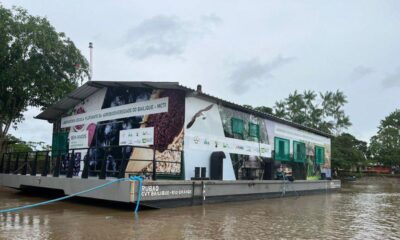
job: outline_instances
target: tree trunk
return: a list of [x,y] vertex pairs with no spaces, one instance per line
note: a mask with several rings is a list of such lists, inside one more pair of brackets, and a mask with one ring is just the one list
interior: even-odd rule
[[7,135],[10,125],[11,127],[12,121],[9,121],[5,124],[0,124],[0,154],[4,153],[8,144],[7,143]]

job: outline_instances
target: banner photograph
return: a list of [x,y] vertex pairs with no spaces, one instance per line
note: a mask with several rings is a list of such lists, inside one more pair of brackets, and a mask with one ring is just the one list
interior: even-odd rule
[[[130,88],[112,87],[101,90],[87,98],[81,103],[75,106],[72,111],[72,115],[61,119],[61,128],[69,128],[69,149],[76,149],[74,153],[78,160],[78,155],[85,156],[89,159],[89,176],[96,175],[101,169],[101,160],[106,159],[107,176],[114,176],[120,165],[122,157],[126,155],[130,159],[141,159],[145,161],[129,161],[126,171],[131,173],[148,175],[152,170],[152,162],[153,156],[160,161],[157,165],[157,173],[177,175],[181,169],[181,153],[183,146],[184,100],[184,92],[176,90],[166,90],[146,88]],[[77,161],[76,175],[84,166]],[[68,168],[67,163],[63,159],[61,168]],[[90,149],[77,149],[83,147],[89,147]]]

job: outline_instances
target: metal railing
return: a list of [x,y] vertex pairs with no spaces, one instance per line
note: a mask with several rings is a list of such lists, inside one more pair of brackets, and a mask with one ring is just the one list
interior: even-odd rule
[[[127,175],[140,175],[146,178],[155,180],[159,177],[165,177],[177,179],[181,179],[183,175],[183,150],[167,149],[160,153],[153,148],[140,146],[125,146],[107,146],[84,148],[65,150],[56,150],[25,152],[15,152],[3,153],[0,159],[0,173],[28,175],[36,176],[38,173],[42,176],[52,175],[53,177],[66,176],[67,178],[78,177],[84,178],[93,177],[97,177],[100,179],[105,179],[109,177],[116,178],[123,178]],[[127,170],[127,167],[131,162],[133,165],[141,163],[142,168],[139,170]],[[144,154],[132,154],[133,151],[147,151],[146,159],[133,156],[135,155],[141,156]]]

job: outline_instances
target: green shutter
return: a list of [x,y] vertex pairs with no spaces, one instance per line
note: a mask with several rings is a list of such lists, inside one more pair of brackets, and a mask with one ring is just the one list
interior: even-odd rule
[[244,128],[244,124],[243,120],[234,118],[232,118],[231,121],[232,133],[235,134],[239,134],[243,136]]
[[53,134],[52,145],[52,156],[57,156],[62,155],[66,153],[68,149],[68,132],[64,132],[60,133],[57,133]]
[[275,153],[275,159],[279,158],[279,153],[282,151],[281,148],[279,144],[279,139],[275,138],[275,149],[274,147]]
[[287,139],[280,138],[276,137],[275,140],[275,149],[274,147],[275,153],[275,159],[281,161],[290,161],[290,141]]
[[259,126],[258,124],[250,123],[249,124],[249,136],[252,137],[259,138]]
[[325,151],[323,147],[316,146],[315,149],[315,158],[316,164],[322,165],[323,163],[324,165],[325,159]]
[[306,158],[306,150],[305,143],[294,141],[293,144],[293,158],[295,162],[305,162]]
[[280,140],[279,139],[278,143],[280,151],[279,150],[278,155],[279,159],[280,159],[284,160],[285,158],[285,142]]

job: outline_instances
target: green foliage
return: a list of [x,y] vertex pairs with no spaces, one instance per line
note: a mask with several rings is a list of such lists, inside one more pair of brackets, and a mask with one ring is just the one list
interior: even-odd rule
[[273,109],[269,107],[263,106],[258,106],[260,107],[255,107],[254,110],[269,114],[273,114]]
[[14,144],[10,146],[9,145],[10,151],[11,152],[30,152],[34,150],[27,144],[23,142],[19,142],[19,143]]
[[332,138],[331,146],[332,152],[332,168],[336,170],[349,170],[353,167],[359,167],[367,165],[367,158],[368,154],[367,149],[367,143],[363,141],[357,139],[349,133],[344,133],[340,135]]
[[370,145],[370,149],[371,155],[374,161],[378,163],[382,164],[386,166],[400,166],[400,110],[397,109],[384,119],[381,122],[376,135],[371,138]]
[[307,180],[320,180],[320,176],[307,176]]
[[77,86],[88,74],[87,67],[88,65],[86,60],[75,46],[73,42],[62,33],[58,33],[46,18],[29,15],[26,10],[20,8],[6,9],[0,3],[0,152],[3,145],[4,139],[11,125],[15,125],[23,120],[23,112],[30,106],[44,108],[54,103]]
[[243,107],[253,110],[254,110],[264,113],[269,114],[273,114],[273,109],[269,107],[263,106],[254,107],[254,108],[250,105],[245,104],[244,106],[243,104]]
[[7,134],[4,140],[4,148],[9,152],[29,152],[33,150],[33,144],[31,143],[27,143],[12,135],[8,134]]
[[296,90],[285,99],[280,101],[276,102],[274,108],[276,116],[310,127],[332,134],[339,135],[342,130],[352,125],[351,124],[349,118],[344,112],[343,107],[347,102],[346,97],[341,91],[320,93],[318,94],[310,90],[300,93]]

